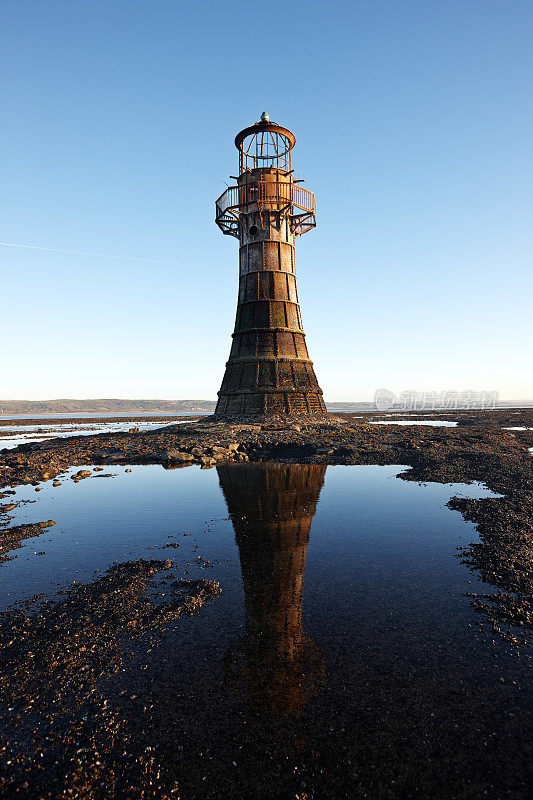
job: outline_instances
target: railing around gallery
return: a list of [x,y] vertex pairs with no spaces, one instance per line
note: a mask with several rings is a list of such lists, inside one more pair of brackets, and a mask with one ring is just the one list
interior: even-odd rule
[[316,213],[316,201],[312,192],[296,184],[287,182],[276,182],[258,181],[230,187],[216,200],[217,218],[225,216],[228,211],[239,212],[244,212],[251,209],[249,207],[255,204],[259,206],[274,206],[283,207],[287,205],[293,206],[305,213]]

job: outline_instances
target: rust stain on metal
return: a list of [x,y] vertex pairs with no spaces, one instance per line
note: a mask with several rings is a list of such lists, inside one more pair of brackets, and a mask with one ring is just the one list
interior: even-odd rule
[[307,349],[296,287],[295,262],[295,238],[316,226],[316,204],[314,194],[301,186],[294,178],[291,166],[291,151],[295,143],[295,136],[290,130],[271,122],[264,113],[260,121],[237,134],[235,144],[239,152],[239,175],[236,186],[230,186],[216,201],[216,222],[224,234],[235,236],[240,241],[238,306],[233,341],[215,412],[217,418],[281,414],[314,414],[327,412]]

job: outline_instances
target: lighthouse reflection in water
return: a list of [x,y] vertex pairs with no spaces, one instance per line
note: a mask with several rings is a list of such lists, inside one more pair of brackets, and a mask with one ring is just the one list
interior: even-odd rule
[[225,465],[217,468],[221,487],[230,513],[239,552],[245,599],[246,624],[244,638],[231,644],[227,652],[224,665],[227,685],[235,696],[244,698],[250,713],[263,724],[283,718],[297,718],[307,701],[318,693],[325,677],[323,649],[304,634],[302,627],[302,608],[305,561],[311,526],[320,492],[323,485],[326,467],[321,465],[258,464],[251,465]]

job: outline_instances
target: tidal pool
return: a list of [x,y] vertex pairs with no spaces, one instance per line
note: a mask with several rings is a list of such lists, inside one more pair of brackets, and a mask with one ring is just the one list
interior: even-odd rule
[[[57,524],[24,543],[0,569],[4,613],[2,646],[8,666],[1,680],[9,701],[3,708],[9,770],[4,781],[6,796],[55,797],[72,785],[89,797],[270,798],[524,798],[528,796],[527,701],[528,676],[525,656],[504,641],[481,632],[467,592],[495,591],[457,558],[457,549],[478,539],[474,527],[445,505],[452,495],[480,498],[494,496],[480,485],[417,484],[396,478],[405,467],[295,465],[258,463],[166,470],[158,466],[107,469],[114,477],[92,477],[75,484],[67,478],[57,489],[47,482],[37,499],[29,487],[18,488],[13,500],[36,500],[17,507],[11,525],[53,519]],[[205,579],[218,585],[186,614],[164,615],[171,592],[196,594]],[[22,637],[18,662],[9,649],[9,622]],[[21,603],[39,592],[45,597],[22,622]]]
[[177,419],[173,421],[148,421],[110,422],[76,423],[71,422],[53,425],[34,424],[21,426],[15,425],[0,425],[0,449],[13,449],[24,443],[36,443],[58,438],[93,435],[97,433],[112,433],[126,431],[134,427],[142,431],[152,430],[172,424],[182,424],[181,420]]
[[420,420],[400,419],[398,420],[370,420],[370,424],[383,425],[398,425],[407,426],[412,425],[416,426],[419,425],[437,427],[456,427],[458,422],[441,420],[428,420],[424,419]]
[[514,426],[512,427],[504,427],[503,430],[509,430],[513,431],[515,430],[520,431],[533,430],[533,428],[529,428],[524,426]]

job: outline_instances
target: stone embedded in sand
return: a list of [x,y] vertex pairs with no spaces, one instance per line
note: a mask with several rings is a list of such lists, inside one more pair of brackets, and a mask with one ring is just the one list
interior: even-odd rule
[[91,476],[92,472],[88,470],[79,470],[78,472],[71,476],[71,480],[75,481],[75,482],[80,480]]
[[176,463],[181,463],[194,461],[195,457],[190,453],[180,450],[176,448],[170,448],[162,454],[164,462],[165,461]]
[[217,459],[226,459],[230,457],[234,454],[234,450],[236,450],[238,445],[235,445],[234,449],[230,449],[230,447],[216,446],[211,447],[208,451],[208,454]]

